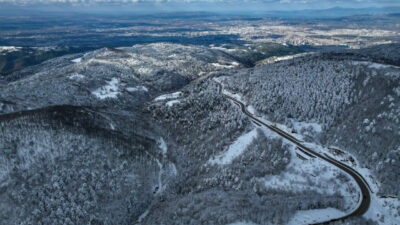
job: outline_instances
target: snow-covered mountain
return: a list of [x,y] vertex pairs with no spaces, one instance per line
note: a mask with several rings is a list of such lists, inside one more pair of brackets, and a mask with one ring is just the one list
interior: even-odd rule
[[305,224],[337,218],[350,214],[359,204],[361,196],[357,183],[347,173],[316,157],[298,150],[298,146],[247,116],[228,96],[245,104],[248,111],[265,123],[281,129],[317,152],[333,157],[360,172],[372,190],[371,206],[364,217],[358,216],[346,219],[343,223],[358,224],[396,224],[400,219],[397,182],[400,140],[399,134],[400,69],[394,65],[382,64],[389,56],[378,59],[375,53],[364,51],[305,54],[264,60],[251,68],[244,68],[249,46],[234,51],[227,47],[203,46],[158,43],[120,48],[105,48],[85,53],[55,58],[7,76],[0,86],[0,224]]
[[210,72],[230,68],[240,67],[241,64],[223,52],[202,47],[158,43],[128,48],[114,49],[106,48],[83,54],[65,56],[47,61],[38,66],[31,67],[7,76],[8,84],[1,88],[0,95],[3,100],[0,112],[5,113],[26,109],[33,109],[51,105],[61,105],[66,104],[102,107],[111,104],[130,109],[135,108],[151,96],[167,91],[178,89],[189,83],[190,81],[205,75]]

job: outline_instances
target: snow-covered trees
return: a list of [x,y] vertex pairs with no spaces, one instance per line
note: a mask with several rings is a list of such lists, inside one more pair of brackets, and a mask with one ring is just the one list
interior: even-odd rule
[[[355,154],[362,165],[372,169],[382,184],[380,191],[385,194],[399,194],[400,190],[396,185],[397,175],[400,170],[396,164],[400,160],[400,156],[396,150],[400,145],[399,131],[400,123],[400,97],[397,93],[400,86],[399,68],[370,62],[360,61],[348,60],[345,55],[325,54],[303,57],[235,72],[230,76],[226,73],[221,77],[226,87],[232,91],[242,94],[246,102],[254,107],[257,111],[271,120],[292,126],[294,122],[316,122],[322,125],[323,131],[319,135],[323,144],[339,146]],[[377,156],[372,157],[374,152],[380,152]]]
[[220,150],[249,127],[249,120],[240,110],[229,102],[217,92],[218,88],[215,82],[209,81],[196,84],[189,88],[183,90],[183,97],[178,99],[180,101],[170,106],[164,102],[156,102],[149,105],[146,110],[157,121],[163,126],[168,128],[167,134],[181,147],[179,154],[183,158],[187,157],[196,161],[208,159],[209,156]]
[[153,144],[134,137],[127,139],[122,135],[103,128],[96,122],[97,118],[84,108],[65,106],[0,116],[0,198],[0,224],[92,224],[96,221],[100,221],[104,224],[132,224],[143,210],[147,207],[153,196],[153,189],[156,185],[159,169],[155,160],[150,154],[146,154],[144,150],[151,151]]
[[249,131],[253,127],[238,107],[218,93],[218,86],[210,78],[198,83],[192,84],[181,90],[182,94],[172,106],[166,104],[168,100],[150,103],[146,111],[162,126],[166,127],[169,138],[175,145],[172,150],[179,172],[179,182],[174,185],[170,186],[172,195],[165,195],[165,201],[154,204],[144,221],[145,224],[155,224],[164,222],[170,224],[227,224],[239,221],[252,221],[258,224],[287,222],[296,210],[323,207],[340,207],[344,204],[340,195],[324,196],[313,190],[307,189],[292,193],[292,191],[275,189],[267,186],[259,180],[267,176],[276,175],[284,171],[291,159],[289,148],[279,139],[271,139],[266,137],[262,130],[258,130],[255,138],[241,154],[229,163],[223,165],[210,163],[210,159],[224,152],[236,139]]
[[334,123],[335,119],[340,116],[340,112],[354,101],[353,83],[351,81],[356,75],[346,63],[337,63],[336,61],[320,60],[314,58],[308,59],[301,58],[286,61],[281,63],[261,66],[248,70],[246,75],[243,75],[244,71],[241,71],[236,75],[225,80],[228,88],[235,92],[243,94],[247,102],[255,107],[257,111],[267,115],[276,121],[283,122],[287,119],[293,119],[301,121],[308,120],[315,120],[328,126]]
[[[399,103],[400,93],[398,69],[366,62],[355,62],[327,54],[307,55],[269,65],[262,65],[251,69],[219,70],[240,66],[227,55],[202,47],[165,44],[155,44],[119,49],[101,49],[84,55],[72,65],[70,56],[43,64],[43,70],[22,79],[2,85],[0,89],[0,179],[0,223],[53,224],[133,224],[140,217],[144,224],[225,224],[238,221],[285,223],[296,210],[332,207],[345,210],[349,208],[345,193],[356,193],[351,185],[341,185],[349,182],[348,178],[323,166],[312,167],[312,159],[298,155],[301,160],[296,161],[293,147],[271,135],[264,129],[257,130],[246,115],[220,92],[219,87],[211,77],[218,76],[226,89],[242,95],[244,100],[255,108],[256,113],[275,122],[283,122],[324,145],[334,145],[354,153],[361,162],[375,171],[382,185],[380,192],[398,194],[397,180],[399,156]],[[211,163],[215,158],[228,152],[243,136],[252,138],[226,163]],[[175,93],[159,96],[166,91],[179,91]],[[344,192],[335,190],[342,186],[348,189]],[[305,168],[301,172],[293,167]],[[193,79],[205,75],[202,79]]]

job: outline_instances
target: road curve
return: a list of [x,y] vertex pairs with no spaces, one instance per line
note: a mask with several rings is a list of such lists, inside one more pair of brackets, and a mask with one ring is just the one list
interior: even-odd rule
[[[258,124],[266,127],[293,143],[304,153],[314,156],[326,161],[340,169],[351,176],[355,180],[361,191],[361,202],[359,203],[357,208],[347,215],[343,216],[339,218],[328,220],[324,222],[314,224],[327,224],[336,221],[344,220],[351,217],[356,216],[361,216],[367,212],[369,208],[371,201],[370,187],[362,175],[360,174],[354,169],[347,165],[328,156],[327,154],[323,155],[307,147],[300,143],[296,138],[284,131],[274,126],[265,123],[257,118],[247,110],[245,104],[238,100],[228,95],[222,94],[227,98],[231,100],[239,106],[244,114],[251,118],[254,122]],[[221,93],[223,88],[221,84],[216,81],[219,87],[219,93]]]

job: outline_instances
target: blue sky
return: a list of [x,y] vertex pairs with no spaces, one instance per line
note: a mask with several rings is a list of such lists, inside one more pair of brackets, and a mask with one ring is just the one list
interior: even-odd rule
[[225,11],[249,11],[253,10],[260,11],[285,10],[314,9],[323,9],[335,7],[356,8],[377,7],[400,6],[400,0],[0,0],[1,3],[29,8],[58,7],[67,7],[71,9],[75,8],[79,9],[100,10],[115,9],[143,11]]

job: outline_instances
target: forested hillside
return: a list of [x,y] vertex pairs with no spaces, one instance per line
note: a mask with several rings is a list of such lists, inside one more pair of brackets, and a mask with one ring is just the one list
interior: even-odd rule
[[323,127],[322,132],[316,135],[321,143],[339,147],[355,154],[362,165],[372,169],[382,186],[379,190],[382,195],[399,195],[400,189],[396,187],[399,168],[396,162],[400,159],[399,149],[400,145],[400,123],[399,119],[400,107],[400,71],[398,67],[362,61],[350,61],[345,58],[339,59],[336,55],[330,59],[326,54],[314,56],[297,58],[250,69],[233,72],[232,76],[225,75],[224,82],[230,90],[242,94],[247,103],[255,108],[259,113],[272,121],[283,123],[292,128],[297,122],[318,123]]
[[[274,44],[197,46],[177,44],[156,43],[131,47],[107,48],[55,58],[10,74],[0,82],[0,224],[222,224],[306,224],[346,218],[336,224],[395,224],[400,216],[397,197],[400,193],[397,183],[400,155],[400,68],[387,64],[387,54],[378,59],[371,49],[298,54],[301,48]],[[334,157],[333,161],[348,166],[366,182],[366,193],[348,171],[322,157]],[[364,216],[351,214],[367,201]],[[311,153],[304,150],[300,145],[313,149]]]

